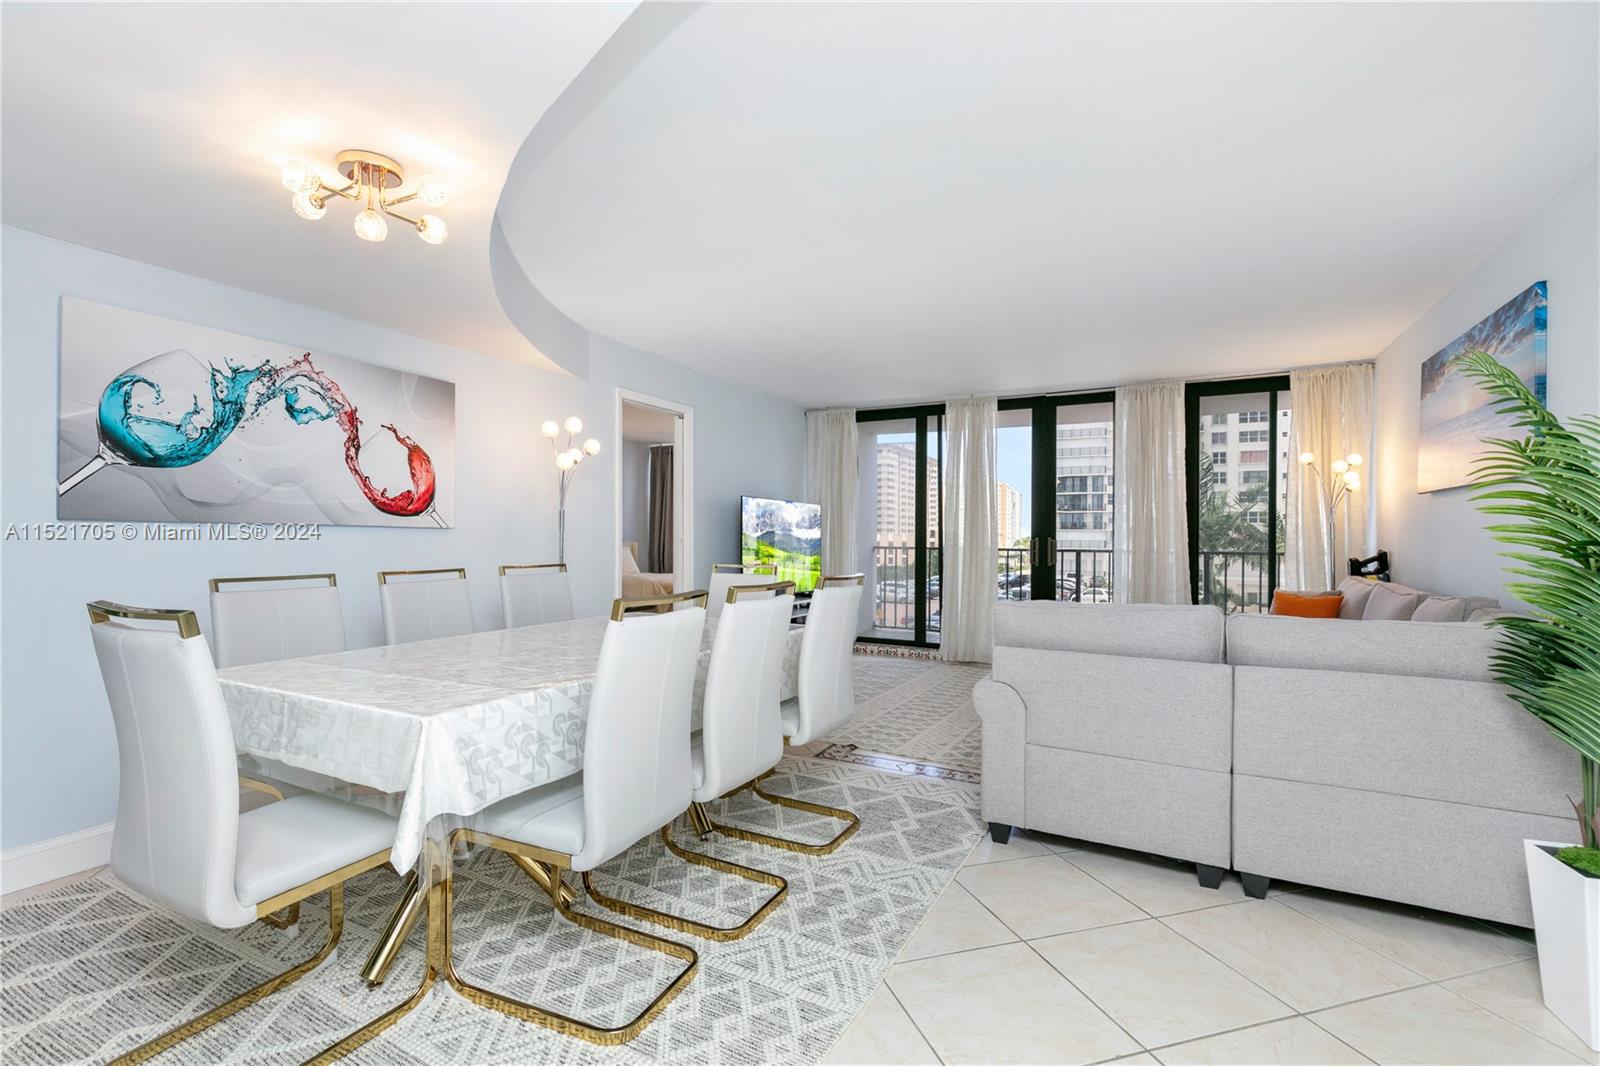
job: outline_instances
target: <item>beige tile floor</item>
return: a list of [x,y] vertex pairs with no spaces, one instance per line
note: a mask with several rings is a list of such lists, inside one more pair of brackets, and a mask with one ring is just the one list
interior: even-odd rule
[[1600,1063],[1542,1004],[1532,935],[1528,932],[1346,895],[1276,885],[1266,900],[1250,900],[1232,874],[1215,892],[1197,886],[1192,866],[1043,835],[1014,834],[1009,846],[982,841],[914,935],[878,990],[830,1052],[828,1063],[1144,1063],[1149,1064]]

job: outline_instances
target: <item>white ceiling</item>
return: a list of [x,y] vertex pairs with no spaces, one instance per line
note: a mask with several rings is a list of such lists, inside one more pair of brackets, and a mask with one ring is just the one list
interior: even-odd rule
[[[493,214],[510,161],[538,119],[637,5],[627,2],[532,4],[4,4],[3,13],[4,223],[471,349],[545,364],[543,359],[506,320],[491,285],[488,248]],[[298,156],[320,164],[331,179],[334,153],[355,146],[394,155],[412,175],[431,171],[447,178],[454,197],[439,213],[451,229],[448,242],[435,248],[393,223],[387,241],[376,246],[354,238],[352,206],[336,201],[316,224],[295,218],[277,174],[282,160]]]
[[879,402],[1290,367],[1373,355],[1416,319],[1597,155],[1596,4],[795,5],[719,4],[693,11],[554,146],[509,176],[499,214],[512,251],[547,298],[589,330],[809,404]]

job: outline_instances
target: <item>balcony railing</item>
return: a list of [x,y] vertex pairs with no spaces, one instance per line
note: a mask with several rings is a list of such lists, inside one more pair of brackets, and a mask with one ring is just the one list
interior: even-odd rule
[[[1057,547],[1054,599],[1075,602],[1111,602],[1113,583],[1113,552],[1109,549],[1061,548]],[[1030,548],[999,548],[997,599],[1032,600]]]
[[[1197,584],[1200,603],[1219,605],[1227,613],[1249,612],[1264,613],[1270,608],[1271,590],[1268,580],[1267,552],[1229,551],[1201,551],[1199,555]],[[1280,553],[1277,560],[1279,574],[1283,571],[1284,560]]]
[[[1198,554],[1199,602],[1218,605],[1228,612],[1265,612],[1270,604],[1266,552],[1206,551]],[[875,610],[874,621],[876,629],[911,633],[914,629],[916,592],[915,571],[917,549],[909,546],[877,545],[873,549]],[[1106,549],[1057,548],[1054,599],[1082,603],[1108,603],[1113,600],[1113,550]],[[1012,546],[997,551],[996,599],[1025,600],[1033,599],[1030,549]],[[930,548],[927,553],[927,632],[931,637],[940,631],[940,549]],[[1280,555],[1277,562],[1281,573],[1284,558]]]

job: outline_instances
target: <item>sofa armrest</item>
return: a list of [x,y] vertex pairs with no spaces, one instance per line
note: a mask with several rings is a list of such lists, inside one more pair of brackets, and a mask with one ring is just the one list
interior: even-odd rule
[[1020,695],[1010,686],[987,677],[977,682],[973,690],[973,699],[981,724],[981,810],[985,821],[1025,827],[1024,781],[1026,732],[1026,710]]

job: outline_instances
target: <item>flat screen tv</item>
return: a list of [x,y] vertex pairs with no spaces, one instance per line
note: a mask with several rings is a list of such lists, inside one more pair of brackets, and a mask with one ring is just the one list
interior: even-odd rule
[[819,504],[744,496],[741,500],[741,560],[742,564],[771,563],[776,565],[778,580],[794,580],[797,592],[809,592],[815,589],[821,574],[821,509]]

